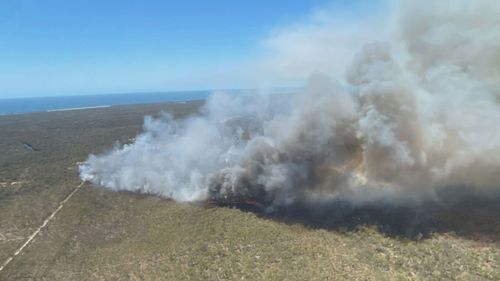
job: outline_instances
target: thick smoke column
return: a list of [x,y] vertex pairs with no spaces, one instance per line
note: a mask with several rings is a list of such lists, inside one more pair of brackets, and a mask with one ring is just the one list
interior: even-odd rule
[[345,81],[337,82],[325,75],[315,74],[311,76],[306,87],[290,99],[286,96],[238,97],[217,94],[209,98],[200,115],[179,121],[165,115],[158,119],[146,118],[143,132],[133,142],[101,155],[92,155],[80,169],[82,179],[115,190],[127,190],[151,193],[181,201],[192,201],[208,199],[229,200],[240,198],[257,199],[270,205],[286,205],[302,200],[327,200],[331,198],[341,198],[358,202],[388,199],[418,199],[432,196],[435,190],[444,187],[459,186],[486,193],[500,191],[500,30],[500,1],[439,1],[424,5],[422,1],[404,1],[397,11],[398,35],[387,42],[366,43],[347,68]]

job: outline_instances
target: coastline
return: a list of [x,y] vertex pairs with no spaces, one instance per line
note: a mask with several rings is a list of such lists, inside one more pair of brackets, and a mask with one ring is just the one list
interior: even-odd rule
[[111,105],[100,105],[98,106],[94,106],[82,107],[68,108],[54,109],[50,110],[46,110],[46,112],[52,112],[65,111],[82,110],[89,109],[106,108],[113,106]]
[[207,98],[213,91],[184,91],[182,92],[166,92],[136,93],[110,94],[73,96],[62,96],[10,98],[0,99],[0,116],[24,114],[29,113],[64,111],[110,107],[121,105],[133,105],[188,101],[203,100]]
[[141,103],[106,105],[101,105],[80,107],[62,108],[45,110],[24,112],[4,113],[0,113],[0,118],[7,117],[22,116],[27,115],[38,114],[57,113],[61,113],[68,112],[66,113],[77,112],[85,112],[93,110],[105,110],[112,109],[129,108],[138,107],[138,108],[151,106],[156,107],[171,105],[183,105],[193,103],[204,103],[206,99],[192,99],[194,100],[172,101],[162,101],[146,103]]
[[[263,217],[257,214],[235,208],[184,204],[148,195],[129,192],[116,192],[87,184],[72,193],[80,184],[78,165],[92,154],[104,153],[118,143],[127,144],[143,130],[144,116],[157,116],[163,112],[169,112],[176,120],[199,114],[204,100],[187,102],[170,102],[113,106],[102,108],[23,114],[0,117],[0,229],[0,263],[14,257],[0,273],[0,280],[19,280],[29,276],[34,279],[61,280],[83,280],[98,276],[105,280],[130,279],[132,271],[147,279],[174,280],[217,279],[217,272],[198,271],[208,268],[239,269],[258,279],[279,279],[287,274],[301,280],[326,279],[336,274],[331,261],[337,263],[344,277],[361,271],[384,280],[416,272],[426,277],[433,272],[422,268],[441,268],[447,272],[459,272],[465,268],[470,268],[470,274],[498,274],[497,268],[491,267],[487,273],[476,268],[477,264],[499,265],[500,249],[497,227],[500,223],[499,199],[492,198],[485,201],[465,201],[464,206],[473,206],[465,219],[457,209],[432,212],[430,218],[409,209],[358,209],[349,216],[342,216],[347,210],[342,205],[327,212],[327,223],[302,224],[306,221],[275,217]],[[424,235],[417,240],[406,239],[400,229]],[[293,258],[298,257],[299,267],[294,263],[277,263],[282,257]],[[268,269],[270,273],[264,276],[259,269]],[[353,262],[359,267],[342,267]],[[383,253],[390,255],[391,259],[387,261]],[[380,273],[381,266],[389,270]],[[14,255],[21,248],[22,253]]]
[[[0,98],[0,116],[4,116],[31,113],[66,111],[110,107],[126,105],[137,105],[175,102],[180,103],[202,100],[206,100],[209,96],[215,93],[224,93],[232,95],[247,96],[262,93],[259,89],[228,89],[226,90],[211,90],[189,91],[165,92],[151,92],[91,95],[69,96],[32,97],[14,98]],[[288,94],[296,92],[299,88],[277,88],[265,90],[265,93],[270,95],[281,94]]]

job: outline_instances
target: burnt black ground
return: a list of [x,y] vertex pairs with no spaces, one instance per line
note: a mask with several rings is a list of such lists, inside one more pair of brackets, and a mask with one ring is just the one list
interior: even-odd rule
[[[443,191],[442,200],[414,206],[374,205],[355,206],[345,202],[333,202],[312,208],[306,203],[269,210],[253,205],[235,205],[217,206],[202,204],[181,204],[153,196],[122,192],[113,192],[86,184],[73,197],[29,246],[0,273],[0,280],[313,280],[357,279],[362,280],[448,279],[463,280],[500,280],[500,204],[497,197],[453,196],[457,190]],[[116,142],[127,143],[142,129],[143,115],[155,115],[164,109],[180,119],[197,112],[201,102],[124,106],[84,110],[16,115],[0,117],[0,263],[10,256],[79,183],[77,163],[85,160],[90,153],[99,153],[111,148]]]

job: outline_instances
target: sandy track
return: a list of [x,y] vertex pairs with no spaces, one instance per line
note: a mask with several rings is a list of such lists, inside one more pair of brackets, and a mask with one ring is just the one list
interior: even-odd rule
[[60,202],[58,206],[43,222],[29,237],[21,247],[17,249],[14,253],[1,264],[0,268],[0,272],[18,255],[28,246],[31,242],[41,231],[55,216],[63,207],[66,202],[82,187],[85,182],[82,181],[65,199]]

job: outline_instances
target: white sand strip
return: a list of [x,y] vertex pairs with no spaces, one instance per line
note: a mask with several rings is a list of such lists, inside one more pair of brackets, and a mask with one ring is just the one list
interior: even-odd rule
[[81,110],[90,109],[107,108],[112,106],[110,105],[102,105],[98,106],[94,106],[82,107],[68,108],[54,109],[48,110],[45,112],[53,112],[66,111]]
[[66,202],[83,186],[84,182],[82,181],[65,199],[60,202],[58,207],[55,210],[55,211],[50,214],[50,216],[45,219],[41,226],[40,226],[33,232],[22,246],[17,250],[4,262],[2,264],[0,267],[0,272],[18,255],[22,252],[24,248],[28,246],[30,243],[40,232],[61,209]]

